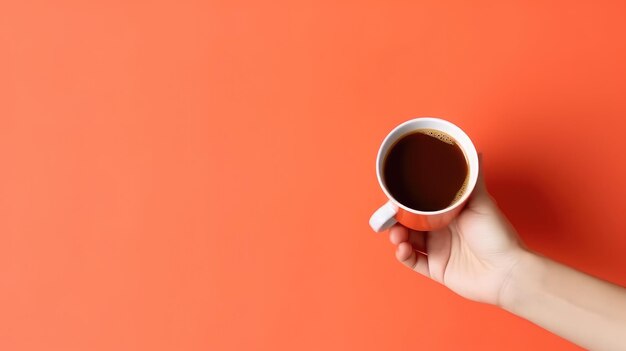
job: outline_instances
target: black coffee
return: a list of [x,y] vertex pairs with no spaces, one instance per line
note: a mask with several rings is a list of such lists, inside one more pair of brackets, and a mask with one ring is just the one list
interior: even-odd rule
[[384,161],[383,172],[384,183],[393,197],[402,204],[412,209],[423,211],[435,211],[443,209],[449,206],[461,197],[465,189],[468,176],[468,165],[463,151],[452,137],[442,132],[429,129],[421,129],[404,136],[391,147]]

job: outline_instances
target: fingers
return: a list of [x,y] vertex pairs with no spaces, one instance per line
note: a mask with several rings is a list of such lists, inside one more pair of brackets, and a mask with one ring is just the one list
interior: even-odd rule
[[394,245],[398,245],[403,242],[408,242],[412,245],[414,249],[426,254],[425,237],[426,233],[408,229],[401,225],[394,225],[390,230],[389,241]]
[[426,236],[427,232],[423,232],[411,230],[409,230],[409,243],[413,246],[414,250],[415,250],[423,254],[428,255],[427,251],[426,242]]
[[451,254],[452,236],[450,231],[446,228],[427,233],[428,249],[429,257],[435,257],[438,259],[430,260],[429,265],[429,271],[433,279],[443,284],[444,280],[444,273]]
[[484,168],[483,170],[484,162],[484,157],[482,153],[478,155],[479,159],[479,171],[477,179],[477,181],[474,192],[479,195],[487,194],[487,191],[484,176]]
[[428,263],[427,256],[414,250],[411,244],[407,242],[402,242],[397,246],[396,253],[396,258],[403,264],[416,272],[429,277]]
[[491,208],[494,204],[492,199],[487,190],[485,181],[484,177],[483,158],[483,154],[479,154],[479,171],[476,184],[473,191],[468,203],[469,208],[483,212]]
[[426,250],[425,243],[425,233],[410,230],[403,226],[399,225],[395,225],[390,230],[390,234],[389,238],[392,244],[396,245],[396,257],[401,263],[419,273],[429,277],[428,263],[428,259],[425,254]]
[[401,225],[395,225],[389,229],[389,239],[392,244],[397,246],[398,245],[402,242],[408,241],[409,233],[409,229]]

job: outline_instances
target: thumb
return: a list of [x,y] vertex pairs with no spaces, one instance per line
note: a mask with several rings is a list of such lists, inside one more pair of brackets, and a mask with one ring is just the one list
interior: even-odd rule
[[491,208],[495,205],[494,201],[488,192],[485,182],[484,175],[483,161],[484,157],[482,153],[478,155],[479,159],[479,171],[476,184],[469,200],[468,205],[469,208],[477,210],[486,210]]

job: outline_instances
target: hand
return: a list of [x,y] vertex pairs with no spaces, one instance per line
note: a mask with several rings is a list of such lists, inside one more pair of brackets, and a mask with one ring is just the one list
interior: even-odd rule
[[472,300],[497,305],[587,349],[600,350],[626,350],[623,336],[626,332],[626,289],[588,275],[526,250],[513,228],[488,194],[483,179],[480,175],[476,187],[466,207],[448,227],[430,232],[417,232],[396,224],[390,231],[390,241],[397,246],[396,256],[399,261],[415,271],[443,284],[460,295]]
[[482,175],[480,175],[473,193],[467,205],[457,218],[448,227],[430,232],[420,232],[408,229],[400,225],[396,225],[390,229],[390,242],[397,246],[396,257],[403,264],[417,272],[443,284],[461,296],[476,301],[497,305],[501,304],[501,293],[513,269],[525,255],[526,251],[515,231],[487,192]]

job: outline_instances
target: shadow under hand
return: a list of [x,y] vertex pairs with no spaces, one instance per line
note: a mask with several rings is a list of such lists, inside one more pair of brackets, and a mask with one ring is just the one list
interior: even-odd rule
[[541,180],[536,178],[532,174],[514,173],[494,173],[487,175],[487,186],[490,193],[495,199],[501,209],[520,234],[525,242],[531,246],[549,247],[565,240],[562,217],[564,214],[559,212],[557,205],[558,201]]
[[578,203],[573,207],[567,204],[567,199],[559,198],[558,192],[551,189],[546,180],[535,174],[497,171],[486,175],[487,187],[501,209],[516,229],[525,244],[531,249],[584,272],[592,274],[626,287],[626,275],[623,270],[615,268],[623,266],[623,256],[619,254],[619,247],[607,246],[603,240],[595,240],[599,236],[593,234],[600,226],[582,215],[572,215],[573,210],[578,213],[584,213],[586,209],[580,209],[584,204]]

